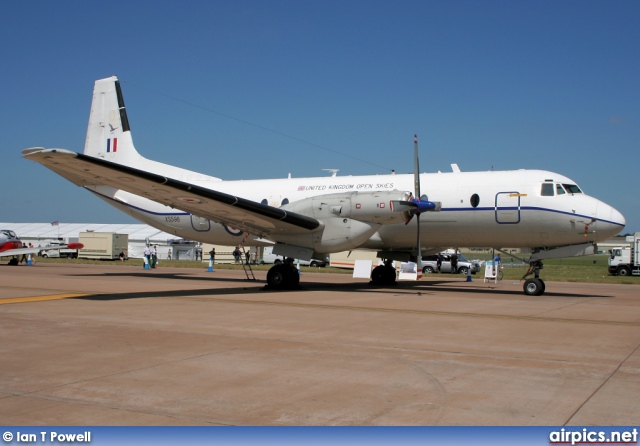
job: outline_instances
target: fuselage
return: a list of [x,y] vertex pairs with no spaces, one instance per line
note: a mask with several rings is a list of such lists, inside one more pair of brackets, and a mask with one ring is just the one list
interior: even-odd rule
[[22,243],[13,230],[2,229],[0,232],[0,252],[2,252],[13,249],[18,249],[22,247]]
[[[421,174],[422,191],[430,200],[441,202],[441,211],[423,213],[420,221],[423,247],[548,247],[602,241],[620,232],[626,223],[620,212],[603,202],[582,192],[575,182],[564,176],[553,172],[536,170],[461,172]],[[413,189],[413,175],[388,175],[294,178],[259,180],[226,181],[194,173],[192,177],[182,169],[182,179],[201,186],[277,207],[309,198],[343,192],[399,191],[397,195]],[[240,243],[246,235],[241,231],[209,221],[126,192],[108,187],[87,187],[114,206],[155,227],[186,238],[214,244],[233,245]],[[382,225],[375,234],[358,247],[365,249],[384,250],[410,249],[416,245],[416,218],[406,225],[402,223]],[[246,244],[267,244],[278,240],[264,240],[249,234]],[[382,209],[390,203],[381,203]]]

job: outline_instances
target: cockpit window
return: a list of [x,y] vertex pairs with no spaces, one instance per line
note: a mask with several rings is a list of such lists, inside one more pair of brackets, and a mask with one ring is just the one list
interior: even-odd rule
[[559,195],[565,194],[565,191],[561,184],[556,184],[556,194]]
[[554,196],[554,185],[551,183],[543,183],[541,186],[541,196]]
[[576,185],[574,184],[563,184],[564,189],[569,193],[571,194],[582,193],[581,189]]

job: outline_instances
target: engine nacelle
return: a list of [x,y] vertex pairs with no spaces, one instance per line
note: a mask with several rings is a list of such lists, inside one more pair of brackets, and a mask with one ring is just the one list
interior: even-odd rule
[[310,216],[320,220],[338,217],[350,218],[359,221],[380,224],[387,224],[404,223],[406,219],[403,215],[403,209],[399,209],[392,203],[402,201],[407,201],[412,193],[394,190],[392,191],[378,191],[364,192],[354,191],[323,195],[312,197],[282,206],[283,209]]
[[360,192],[343,192],[312,197],[284,205],[282,209],[310,216],[321,221],[322,225],[317,231],[302,235],[292,235],[280,233],[273,237],[279,242],[302,247],[310,248],[319,253],[325,253],[338,252],[357,248],[375,234],[381,225],[402,223],[406,221],[405,208],[392,203],[405,202],[411,197],[410,192],[394,191]]
[[[355,249],[375,234],[381,226],[379,224],[368,222],[363,222],[349,218],[337,217],[330,217],[322,220],[322,226],[320,230],[303,235],[297,234],[290,235],[282,233],[272,236],[275,240],[281,243],[312,249],[317,253],[331,253]],[[299,257],[305,260],[310,260],[311,258]]]

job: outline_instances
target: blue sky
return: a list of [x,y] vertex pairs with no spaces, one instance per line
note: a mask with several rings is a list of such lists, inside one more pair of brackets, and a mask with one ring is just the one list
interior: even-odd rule
[[4,192],[0,197],[4,222],[131,222],[135,221],[39,165],[21,158],[21,149],[38,146],[83,150],[94,79],[116,75],[120,78],[136,147],[146,157],[227,179],[322,176],[324,167],[340,169],[339,176],[412,171],[413,133],[419,134],[422,171],[450,171],[449,163],[458,163],[462,170],[538,168],[566,174],[590,194],[618,208],[627,218],[626,232],[640,231],[640,200],[637,187],[640,142],[640,3],[636,1],[375,1],[331,0],[267,1],[42,1],[0,2],[2,71],[0,123]]

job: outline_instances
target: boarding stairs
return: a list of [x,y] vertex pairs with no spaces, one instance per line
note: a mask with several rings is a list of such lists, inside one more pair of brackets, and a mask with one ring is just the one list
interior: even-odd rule
[[244,243],[247,237],[245,235],[245,238],[240,246],[241,247],[242,255],[240,263],[241,263],[245,272],[247,280],[251,280],[255,281],[256,279],[250,263],[251,259],[250,248],[248,253],[245,248]]

